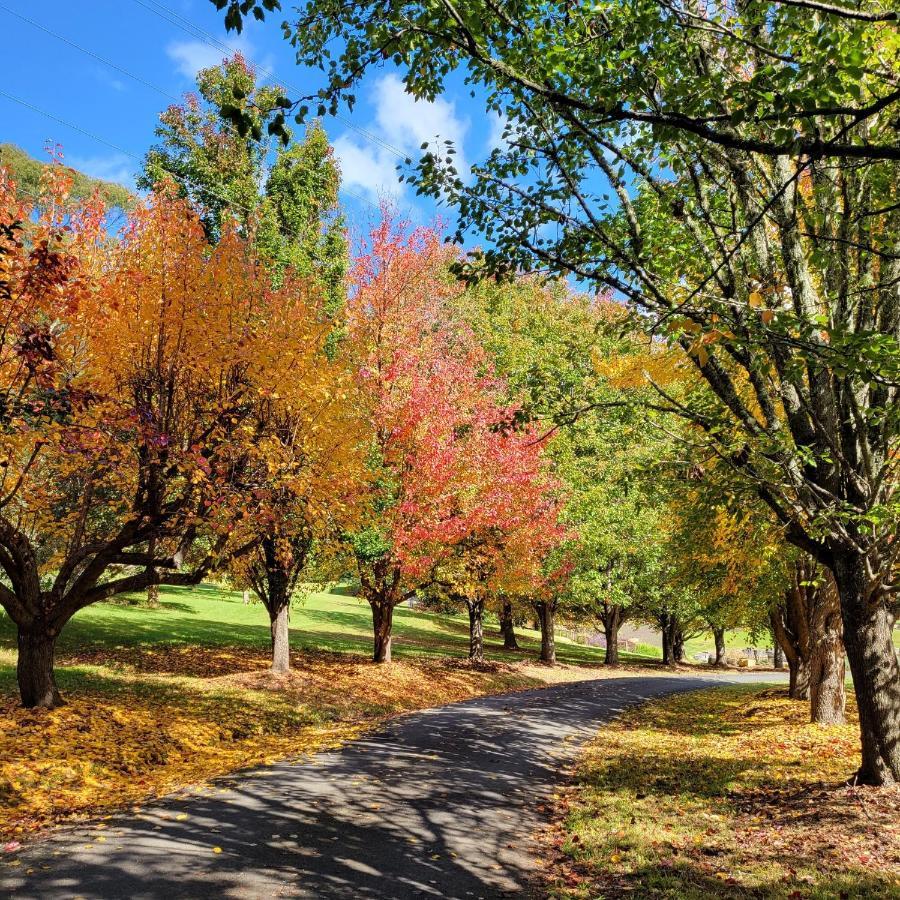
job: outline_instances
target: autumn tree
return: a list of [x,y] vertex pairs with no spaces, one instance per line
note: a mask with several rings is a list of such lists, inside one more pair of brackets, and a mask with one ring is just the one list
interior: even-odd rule
[[250,416],[259,438],[246,452],[244,482],[251,487],[254,501],[235,528],[245,552],[228,561],[232,577],[242,585],[250,586],[269,614],[273,656],[272,671],[282,674],[290,669],[289,616],[292,595],[315,549],[320,557],[338,542],[340,533],[355,523],[357,495],[363,475],[362,453],[366,432],[356,413],[352,372],[347,359],[326,353],[333,323],[325,308],[327,301],[311,280],[289,269],[282,273],[279,286],[266,295],[261,321],[267,335],[263,363],[270,388],[259,393]]
[[[862,784],[890,784],[900,780],[900,669],[891,638],[897,597],[898,353],[900,305],[898,301],[897,108],[898,16],[877,6],[786,0],[703,6],[649,2],[578,8],[529,2],[502,9],[493,3],[370,3],[351,5],[335,2],[306,4],[289,31],[301,62],[324,67],[327,81],[317,98],[330,109],[354,100],[356,87],[370,66],[393,60],[412,95],[429,100],[442,92],[455,69],[465,66],[467,81],[505,125],[504,140],[470,178],[460,177],[444,147],[429,149],[407,174],[422,191],[447,198],[460,212],[459,236],[473,227],[490,237],[489,269],[548,268],[616,292],[642,313],[641,322],[686,352],[708,390],[669,409],[701,426],[708,444],[774,510],[789,541],[833,572],[840,599],[844,638],[860,715]],[[335,38],[347,49],[337,58],[321,52]],[[241,6],[231,3],[229,23],[240,25]]]
[[[328,379],[336,377],[333,348],[340,333],[348,258],[345,224],[339,208],[340,174],[325,132],[318,123],[310,124],[300,142],[287,130],[282,141],[276,141],[267,127],[281,115],[281,88],[259,85],[255,72],[239,53],[197,73],[197,91],[163,112],[157,131],[159,142],[147,155],[140,183],[148,187],[175,175],[181,192],[201,208],[203,224],[211,241],[217,240],[227,222],[238,222],[278,285],[284,280],[316,286],[320,314],[332,323],[324,346],[317,331],[310,344],[323,356],[318,374],[322,376],[305,399],[296,397],[291,412],[260,411],[286,446],[275,454],[293,475],[274,468],[262,494],[279,498],[258,521],[258,544],[247,559],[238,563],[238,580],[249,582],[271,615],[275,670],[284,671],[289,665],[287,620],[291,593],[304,565],[316,533],[326,534],[311,522],[323,523],[321,498],[309,496],[309,484],[298,490],[297,470],[305,464],[310,470],[322,468],[323,457],[291,446],[305,430],[304,416],[319,421],[316,431],[330,422],[336,442],[330,462],[340,466],[350,458],[340,451],[356,445],[329,399]],[[285,371],[280,396],[282,403],[294,384],[308,390],[308,372]],[[230,117],[240,109],[251,118],[239,126]],[[334,491],[334,509],[340,509],[340,487]],[[281,332],[287,346],[293,346],[293,334]],[[351,484],[354,476],[351,465],[342,484]],[[322,403],[321,414],[312,415],[315,403]]]
[[[376,661],[389,661],[392,612],[398,604],[437,579],[439,571],[452,572],[458,599],[470,599],[474,610],[473,628],[480,624],[484,601],[483,583],[492,565],[491,559],[510,532],[531,523],[544,492],[541,450],[530,431],[516,429],[515,408],[506,402],[506,392],[469,327],[454,315],[451,300],[462,288],[448,272],[455,255],[443,247],[436,231],[420,228],[409,233],[386,217],[372,233],[367,250],[356,263],[353,278],[355,293],[349,306],[348,338],[358,360],[361,403],[375,430],[370,455],[373,476],[369,498],[370,522],[351,536],[363,594],[373,609]],[[481,641],[475,641],[473,653],[481,656]]]
[[464,604],[469,614],[470,634],[469,659],[479,662],[484,660],[484,613],[492,598],[505,605],[513,596],[526,597],[532,602],[555,601],[549,587],[558,587],[561,579],[553,579],[555,556],[572,535],[560,522],[562,500],[561,485],[550,473],[549,462],[533,428],[512,426],[514,409],[503,409],[504,418],[482,429],[472,442],[481,445],[476,456],[474,446],[469,448],[469,473],[475,489],[467,495],[473,506],[468,519],[468,535],[456,544],[446,560],[436,567],[435,580],[451,597]]
[[4,173],[0,182],[3,329],[0,358],[4,410],[0,507],[0,563],[7,581],[0,585],[0,601],[18,629],[18,679],[25,706],[52,706],[61,701],[53,673],[54,648],[61,630],[78,610],[119,593],[144,590],[152,583],[191,584],[201,580],[227,553],[238,552],[236,523],[255,509],[248,452],[264,437],[253,414],[260,395],[273,392],[265,312],[273,286],[245,240],[231,229],[211,248],[191,206],[163,192],[135,211],[120,239],[110,239],[102,227],[104,209],[97,201],[74,207],[66,205],[67,179],[63,170],[50,170],[46,200],[33,209],[15,200],[15,187]]

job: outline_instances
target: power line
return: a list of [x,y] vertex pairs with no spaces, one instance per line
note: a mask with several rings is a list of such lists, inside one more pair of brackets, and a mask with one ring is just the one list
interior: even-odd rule
[[[162,95],[176,103],[180,102],[181,98],[177,97],[158,85],[132,72],[124,67],[38,22],[0,3],[0,9],[101,63]],[[130,156],[135,156],[124,149],[116,147],[104,139],[89,133],[78,126],[56,119],[62,124],[80,131],[84,134]],[[341,190],[361,202],[378,209],[377,205],[367,198],[343,186]],[[269,150],[262,142],[251,137],[250,140],[264,150]],[[28,106],[26,102],[0,91],[7,97]],[[223,123],[225,128],[234,134],[238,134],[229,123]],[[225,200],[204,187],[203,189],[211,196]],[[36,111],[53,118],[52,114],[31,107]],[[178,177],[174,173],[168,172],[173,177]]]
[[[228,56],[240,51],[224,43],[211,34],[157,0],[132,0],[138,5],[184,31],[191,36],[198,39],[214,49]],[[366,139],[403,160],[408,159],[409,155],[341,114],[335,114],[334,118]],[[255,70],[263,76],[264,80],[271,80],[299,96],[303,93],[285,80],[277,77],[272,69],[257,64],[247,57]]]
[[141,84],[174,101],[179,103],[179,98],[159,86],[128,70],[114,62],[62,35],[39,22],[24,15],[0,2],[0,9],[39,30],[98,61]]
[[[18,104],[44,117],[73,130],[126,156],[142,163],[142,157],[76,124],[66,120],[25,100],[0,89],[0,96]],[[230,206],[240,209],[249,214],[254,211],[250,208],[235,202],[224,196],[204,186],[195,183],[166,169],[165,172],[186,187],[202,192],[223,202]]]

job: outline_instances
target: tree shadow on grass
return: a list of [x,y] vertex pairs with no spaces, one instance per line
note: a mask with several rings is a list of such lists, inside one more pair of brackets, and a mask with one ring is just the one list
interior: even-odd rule
[[[898,893],[896,878],[888,873],[869,872],[862,868],[843,873],[827,873],[817,885],[796,878],[758,877],[746,884],[721,868],[721,862],[681,858],[661,864],[649,863],[626,874],[589,877],[590,895],[610,900],[651,896],[665,900],[708,900],[713,897],[727,900],[830,900],[896,900]],[[807,867],[818,868],[820,860],[809,857],[800,848],[792,864],[798,871]]]

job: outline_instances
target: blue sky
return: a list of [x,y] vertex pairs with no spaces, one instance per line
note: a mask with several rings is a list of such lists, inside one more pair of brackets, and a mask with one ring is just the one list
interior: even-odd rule
[[[139,161],[150,144],[159,112],[193,86],[193,75],[199,68],[219,62],[223,53],[210,43],[218,41],[240,51],[258,66],[262,79],[287,86],[288,94],[309,91],[317,84],[316,73],[296,67],[290,45],[281,37],[281,13],[263,24],[251,20],[242,35],[227,34],[210,0],[0,0],[0,28],[4,49],[4,82],[0,87],[0,141],[11,141],[41,158],[48,143],[61,144],[68,163],[94,176],[132,185]],[[461,91],[429,104],[414,102],[404,91],[394,70],[370,72],[358,93],[359,100],[352,114],[324,122],[341,163],[346,190],[343,199],[351,223],[362,226],[373,216],[372,204],[384,195],[395,200],[400,210],[419,220],[432,218],[435,208],[396,180],[397,152],[414,155],[423,142],[437,137],[454,140],[464,164],[482,157],[498,133],[498,124]],[[42,111],[30,109],[2,94],[8,94]],[[84,129],[75,130],[43,113]],[[112,62],[118,70],[88,53]],[[444,211],[443,218],[452,220],[452,212]]]

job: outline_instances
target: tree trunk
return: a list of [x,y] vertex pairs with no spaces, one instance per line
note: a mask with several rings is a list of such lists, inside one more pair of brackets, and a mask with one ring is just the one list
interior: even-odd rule
[[269,611],[272,647],[272,672],[278,674],[287,673],[290,669],[289,616],[290,602],[282,602]]
[[535,603],[535,608],[539,618],[541,633],[541,645],[540,660],[551,665],[556,663],[555,635],[555,604],[549,601],[539,601]]
[[809,683],[811,722],[823,725],[845,724],[845,657],[843,645],[838,632],[837,639],[824,640],[815,650],[811,659],[809,671],[810,675]]
[[675,661],[675,652],[674,648],[675,628],[670,615],[664,614],[660,619],[662,637],[661,637],[663,661],[663,665],[674,665]]
[[391,663],[391,657],[393,604],[383,601],[370,601],[373,614],[374,640],[374,649],[373,660],[378,663]]
[[714,666],[722,668],[726,667],[725,652],[726,654],[725,637],[725,627],[712,627],[712,631],[715,645],[715,655]]
[[781,646],[777,640],[773,640],[773,667],[777,670],[783,670],[785,664],[784,653]]
[[675,663],[682,663],[684,660],[684,636],[681,628],[676,625],[673,626],[672,649],[673,659]]
[[[155,609],[159,608],[159,584],[148,584],[146,595],[148,608]],[[155,537],[150,537],[148,548],[148,553],[151,558],[155,558],[156,548],[157,542]],[[156,577],[157,570],[151,566],[149,570],[152,575]]]
[[900,666],[892,641],[892,618],[883,599],[873,602],[867,596],[867,580],[864,561],[848,554],[835,556],[834,574],[839,592],[845,645],[852,675],[859,714],[862,762],[855,779],[861,784],[888,785],[900,782]]
[[469,653],[469,659],[478,662],[484,662],[483,619],[484,602],[483,598],[466,601],[469,615],[470,638]]
[[33,627],[27,631],[18,629],[18,648],[17,677],[22,705],[27,708],[43,707],[52,708],[62,705],[63,701],[56,684],[54,671],[55,635],[51,635],[47,626]]
[[503,645],[505,650],[520,650],[514,628],[512,602],[507,598],[503,598],[500,613],[500,629],[503,639]]
[[810,702],[811,722],[823,725],[843,724],[845,720],[845,654],[842,637],[842,627],[839,598],[836,584],[830,574],[816,594],[810,630],[812,637],[809,667],[810,679]]
[[810,692],[810,675],[808,661],[799,655],[792,658],[788,657],[789,673],[789,697],[792,699],[805,701],[809,700]]
[[621,607],[617,605],[612,605],[607,607],[601,617],[603,626],[606,645],[605,650],[604,665],[611,666],[618,666],[620,662],[618,636],[623,620]]

